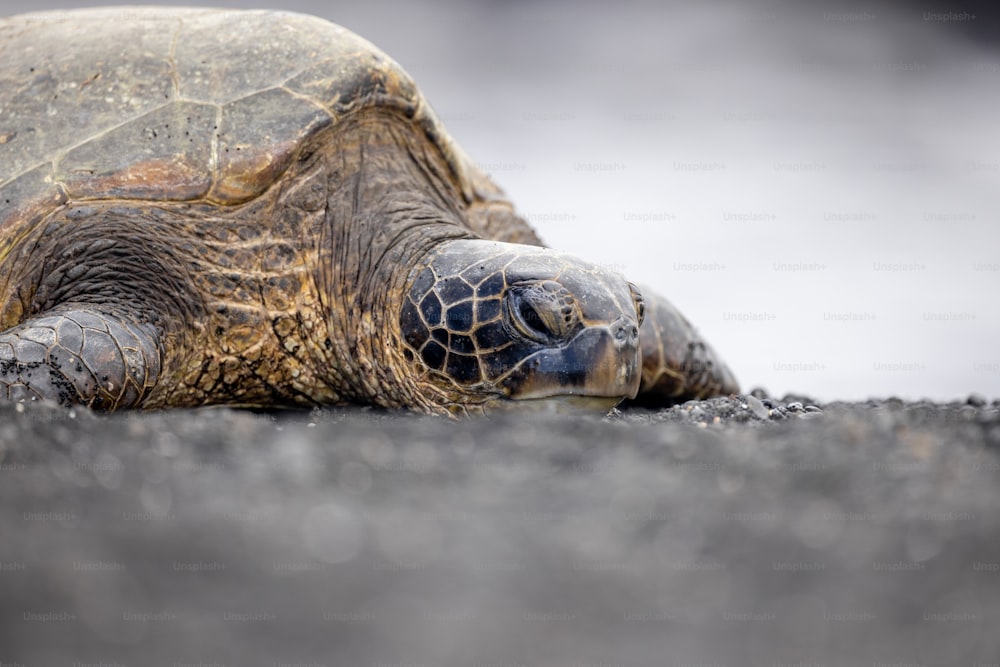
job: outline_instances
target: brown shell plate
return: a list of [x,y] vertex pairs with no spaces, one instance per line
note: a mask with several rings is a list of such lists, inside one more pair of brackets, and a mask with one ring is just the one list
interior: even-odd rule
[[138,7],[46,12],[0,19],[0,256],[36,221],[67,200],[115,199],[236,204],[254,198],[276,181],[310,140],[357,109],[377,105],[395,108],[417,123],[441,149],[469,201],[476,193],[475,169],[451,141],[410,78],[393,60],[351,31],[318,18],[285,12]]

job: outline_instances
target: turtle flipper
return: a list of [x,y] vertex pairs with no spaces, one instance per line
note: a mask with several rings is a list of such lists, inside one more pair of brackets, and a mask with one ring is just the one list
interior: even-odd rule
[[161,366],[158,338],[155,328],[85,306],[69,308],[64,307],[35,316],[14,327],[0,333],[0,400],[49,399],[64,405],[82,404],[99,410],[109,410],[137,406],[156,381]]
[[669,301],[652,290],[641,288],[645,307],[645,317],[640,330],[640,342],[642,358],[642,378],[639,393],[630,403],[648,407],[658,407],[696,399],[739,392],[739,387],[735,377],[728,367],[688,321]]

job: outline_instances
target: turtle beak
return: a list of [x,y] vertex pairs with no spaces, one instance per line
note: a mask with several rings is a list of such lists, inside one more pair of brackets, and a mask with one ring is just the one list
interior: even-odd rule
[[527,357],[514,368],[500,384],[511,399],[520,401],[565,396],[593,397],[610,399],[608,409],[626,398],[633,398],[637,395],[641,380],[641,362],[637,321],[631,318],[621,317],[607,325],[592,325],[584,328],[572,339],[562,346],[545,348]]

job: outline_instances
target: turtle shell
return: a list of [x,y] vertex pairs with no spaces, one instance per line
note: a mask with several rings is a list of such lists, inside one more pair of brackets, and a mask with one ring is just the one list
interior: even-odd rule
[[0,19],[0,258],[36,223],[65,201],[110,199],[238,205],[262,193],[329,128],[357,110],[375,105],[393,108],[415,123],[440,148],[466,201],[487,200],[499,193],[452,142],[408,74],[372,44],[341,27],[315,17],[285,12],[136,7],[49,12]]

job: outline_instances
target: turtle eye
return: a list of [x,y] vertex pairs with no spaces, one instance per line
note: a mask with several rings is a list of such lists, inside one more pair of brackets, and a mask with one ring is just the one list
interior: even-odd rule
[[643,297],[637,286],[630,282],[629,287],[635,308],[637,319],[637,324],[641,327],[645,317],[645,305]]
[[555,335],[546,323],[545,319],[536,307],[523,291],[514,289],[510,291],[508,311],[510,315],[510,320],[517,332],[534,341],[544,343],[549,342]]
[[516,332],[531,340],[542,343],[551,343],[567,339],[579,326],[579,317],[573,298],[567,290],[554,281],[545,281],[541,283],[523,283],[513,285],[508,292],[506,298],[507,319]]
[[549,329],[536,309],[527,300],[520,300],[518,307],[519,321],[525,325],[532,332],[540,334],[543,338],[551,336],[553,333]]

